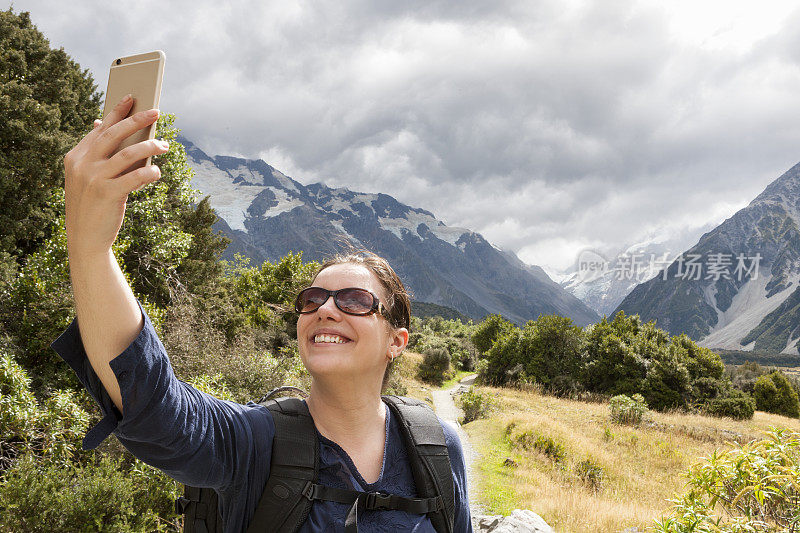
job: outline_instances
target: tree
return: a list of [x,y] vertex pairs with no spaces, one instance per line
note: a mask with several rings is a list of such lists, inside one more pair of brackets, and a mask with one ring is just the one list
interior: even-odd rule
[[531,379],[541,384],[547,389],[554,392],[568,392],[578,388],[578,379],[581,363],[581,352],[583,341],[583,333],[580,327],[575,326],[570,318],[557,315],[540,315],[538,319],[525,325],[520,342],[521,353],[525,354],[520,361],[524,367],[526,378]]
[[53,189],[63,184],[63,156],[92,126],[93,120],[98,116],[100,94],[88,70],[82,70],[62,49],[52,50],[48,41],[33,25],[27,12],[16,14],[10,9],[0,12],[0,228],[0,254],[7,262],[13,258],[17,260],[31,253],[48,237],[57,214],[57,206],[51,202]]
[[[202,281],[197,277],[220,272],[222,267],[213,265],[222,242],[210,233],[211,217],[203,204],[195,207],[193,203],[197,193],[190,188],[191,169],[187,166],[184,148],[180,143],[171,142],[169,152],[153,159],[162,169],[162,179],[128,196],[125,220],[113,248],[128,282],[158,327],[176,288],[188,290],[179,273],[181,266],[189,276],[190,287],[213,282],[213,277]],[[54,386],[63,388],[77,384],[74,375],[48,346],[70,322],[74,313],[67,259],[63,188],[59,186],[51,190],[49,200],[58,217],[51,222],[48,236],[34,252],[25,257],[17,275],[0,289],[4,304],[0,308],[0,327],[9,334],[20,352],[19,361],[33,375],[35,391]],[[162,115],[157,124],[157,135],[173,142],[177,133],[172,115]],[[199,255],[195,258],[189,254],[193,251]],[[197,235],[199,243],[193,247]]]
[[[599,323],[594,325],[587,335],[585,362],[582,373],[582,383],[589,390],[602,393],[631,395],[642,391],[647,370],[647,363],[636,351],[632,345],[632,339],[620,337],[619,333],[630,335],[638,332],[638,324],[635,329],[630,327],[620,328],[621,319],[616,324],[608,322],[605,316]],[[626,325],[635,325],[631,321]],[[622,313],[617,314],[618,319]]]
[[471,337],[474,345],[482,355],[489,351],[495,341],[509,331],[516,328],[512,323],[508,321],[500,315],[496,314],[487,317],[479,324],[476,327]]
[[754,388],[754,396],[756,403],[756,408],[759,410],[794,418],[800,417],[800,407],[797,394],[783,373],[778,370],[770,374],[761,376],[756,381]]

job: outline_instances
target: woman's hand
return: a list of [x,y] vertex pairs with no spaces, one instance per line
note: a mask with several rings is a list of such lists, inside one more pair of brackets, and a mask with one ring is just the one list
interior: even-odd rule
[[111,156],[124,139],[155,122],[159,112],[155,109],[140,112],[125,119],[134,101],[129,95],[117,104],[103,121],[96,120],[92,131],[85,136],[64,158],[65,174],[66,228],[70,255],[91,256],[108,254],[122,224],[128,194],[160,178],[160,169],[154,165],[147,166],[122,174],[133,165],[148,157],[165,153],[169,147],[166,141],[148,140],[132,145]]

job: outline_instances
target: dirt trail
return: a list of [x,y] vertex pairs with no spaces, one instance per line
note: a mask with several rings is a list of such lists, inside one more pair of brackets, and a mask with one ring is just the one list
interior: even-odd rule
[[452,394],[460,387],[468,387],[473,384],[476,376],[474,374],[464,378],[452,388],[447,390],[435,390],[431,391],[435,411],[440,418],[454,428],[460,438],[465,460],[472,515],[481,515],[486,512],[475,503],[476,499],[474,496],[476,483],[476,474],[473,466],[478,457],[470,442],[467,434],[460,425],[459,420],[463,414],[459,408],[455,405]]

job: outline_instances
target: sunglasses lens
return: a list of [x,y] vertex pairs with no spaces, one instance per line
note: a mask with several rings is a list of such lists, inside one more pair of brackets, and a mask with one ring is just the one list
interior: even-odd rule
[[324,303],[330,295],[326,290],[314,287],[310,287],[300,292],[295,303],[295,310],[299,313],[307,313],[312,312],[324,304]]
[[342,290],[338,293],[336,302],[340,309],[347,313],[360,315],[369,313],[373,305],[373,295],[368,291],[356,288]]

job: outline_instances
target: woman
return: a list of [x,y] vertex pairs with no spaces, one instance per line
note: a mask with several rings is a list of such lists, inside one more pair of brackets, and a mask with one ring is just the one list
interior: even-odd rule
[[[177,379],[149,319],[124,278],[111,250],[123,219],[127,194],[161,177],[157,166],[144,167],[121,175],[133,163],[169,150],[163,141],[143,141],[113,154],[124,138],[158,120],[158,110],[150,110],[125,118],[133,102],[127,96],[65,156],[66,224],[71,275],[77,318],[52,346],[75,371],[103,411],[104,419],[87,433],[83,447],[94,448],[112,432],[136,456],[188,485],[216,489],[226,532],[246,531],[268,478],[275,425],[271,413],[263,406],[222,401],[200,392]],[[307,405],[319,435],[320,457],[319,484],[365,492],[381,491],[409,498],[417,495],[398,423],[379,397],[387,365],[404,350],[408,340],[409,302],[399,279],[384,260],[373,256],[349,256],[325,264],[313,279],[314,288],[298,294],[298,343],[301,359],[313,378]],[[362,512],[357,520],[361,531],[434,531],[427,516],[394,510]],[[462,452],[457,436],[449,426],[443,425],[453,471],[455,506],[454,531],[471,531]],[[349,507],[345,503],[315,500],[301,531],[342,531]]]

